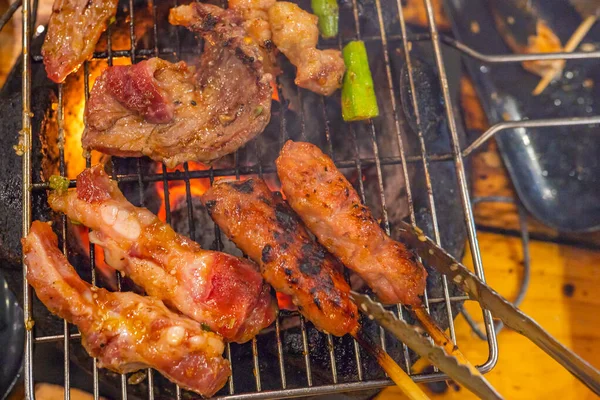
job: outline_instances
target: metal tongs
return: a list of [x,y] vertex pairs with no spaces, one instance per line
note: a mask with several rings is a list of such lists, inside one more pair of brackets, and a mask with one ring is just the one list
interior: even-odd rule
[[[595,393],[600,395],[600,372],[580,357],[559,342],[536,322],[483,282],[463,265],[438,246],[421,231],[406,223],[401,223],[399,239],[413,250],[426,264],[444,274],[461,288],[473,300],[477,301],[484,309],[488,310],[497,318],[503,321],[505,325],[528,338],[570,372]],[[425,337],[422,330],[398,319],[392,312],[385,310],[381,304],[373,301],[369,297],[352,292],[353,299],[365,313],[422,357],[427,359],[454,380],[484,399],[498,399],[502,398],[476,369],[462,364],[454,357]]]

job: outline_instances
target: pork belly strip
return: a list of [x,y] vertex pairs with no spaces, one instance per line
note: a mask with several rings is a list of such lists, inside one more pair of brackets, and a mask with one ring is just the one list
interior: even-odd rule
[[52,15],[49,21],[47,33],[42,48],[42,55],[48,77],[56,83],[63,82],[68,75],[78,69],[83,62],[91,58],[97,43],[109,20],[116,15],[118,0],[54,0]]
[[185,62],[173,63],[155,57],[135,65],[110,67],[96,80],[86,107],[86,128],[82,137],[82,144],[85,150],[97,150],[107,154],[126,157],[147,156],[155,160],[164,162],[171,167],[186,161],[210,162],[235,151],[264,130],[270,119],[272,75],[264,72],[259,45],[248,37],[237,12],[202,3],[172,8],[169,19],[171,23],[185,26],[205,38],[205,49],[196,67],[189,67]]
[[351,301],[349,294],[350,289],[341,272],[342,267],[323,247],[312,240],[298,217],[279,195],[270,191],[265,182],[259,178],[242,181],[219,181],[202,196],[202,200],[210,215],[223,231],[242,251],[259,264],[263,277],[277,290],[291,296],[294,304],[298,306],[298,310],[319,329],[338,336],[355,332],[358,327],[358,314],[356,305]]
[[147,209],[133,206],[122,194],[116,182],[111,181],[100,165],[84,170],[78,177],[76,190],[63,193],[52,192],[49,196],[49,204],[54,210],[63,212],[71,219],[91,228],[90,241],[104,248],[106,262],[130,278],[150,295],[157,298],[191,318],[208,326],[228,340],[242,343],[252,338],[263,328],[271,324],[276,315],[276,306],[270,294],[270,288],[263,280],[255,264],[224,253],[204,250],[195,242],[177,233]]
[[214,333],[203,330],[197,322],[172,312],[159,300],[129,292],[115,293],[93,286],[82,280],[58,248],[58,238],[47,223],[34,221],[28,236],[22,240],[28,280],[35,290],[38,297],[51,312],[78,326],[82,336],[82,344],[90,355],[98,359],[99,366],[120,373],[126,373],[149,367],[154,368],[169,379],[183,387],[205,396],[211,396],[224,385],[231,373],[229,362],[222,357],[224,346],[222,339]]
[[387,236],[367,207],[361,204],[360,198],[352,186],[334,164],[332,160],[317,147],[309,143],[288,141],[284,146],[276,162],[277,170],[287,201],[321,243],[345,265],[359,274],[375,292],[383,303],[402,303],[409,306],[421,305],[421,298],[425,289],[427,273],[411,251],[402,244]]

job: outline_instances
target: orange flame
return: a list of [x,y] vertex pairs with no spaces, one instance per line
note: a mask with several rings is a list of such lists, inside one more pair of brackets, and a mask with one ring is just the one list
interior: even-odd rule
[[[95,247],[95,267],[100,272],[104,282],[105,282],[110,289],[115,290],[117,289],[117,283],[115,271],[111,266],[106,263],[103,250],[99,247]],[[89,229],[81,225],[75,225],[71,224],[71,228],[72,232],[78,240],[80,246],[84,253],[90,258],[90,252]]]
[[[169,203],[171,206],[177,204],[187,196],[186,182],[183,179],[181,180],[173,180],[168,182]],[[203,178],[199,179],[190,179],[190,195],[192,198],[202,196],[210,186],[210,180],[207,178]],[[166,200],[164,184],[161,180],[156,183],[157,193],[161,201],[158,216],[161,221],[166,222]],[[188,164],[188,171],[199,171],[209,169],[209,167],[202,163],[190,161]],[[166,171],[168,173],[177,171],[184,172],[185,170],[182,164],[174,168],[167,168]],[[163,165],[158,163],[156,165],[156,173],[163,173]]]
[[291,296],[288,295],[283,293],[277,292],[276,291],[276,296],[279,309],[282,310],[288,310],[293,311],[297,310],[297,306],[293,304]]
[[272,100],[274,100],[278,102],[280,102],[280,98],[279,97],[277,84],[275,81],[271,81],[272,93]]
[[[66,175],[70,178],[74,178],[86,167],[86,162],[81,145],[81,139],[84,129],[85,94],[84,87],[84,67],[69,76],[66,80],[63,86],[63,111],[64,146],[66,165]],[[108,66],[106,60],[96,60],[90,62],[88,67],[89,73],[88,81],[89,85],[89,90],[91,90],[95,81]],[[113,62],[116,65],[128,65],[132,63],[129,58],[115,58]],[[92,165],[97,164],[100,160],[101,154],[94,151],[92,154]]]

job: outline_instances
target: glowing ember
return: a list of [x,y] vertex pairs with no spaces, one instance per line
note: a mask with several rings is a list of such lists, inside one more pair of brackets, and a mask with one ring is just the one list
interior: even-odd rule
[[[78,72],[69,76],[63,86],[63,105],[64,113],[63,118],[64,148],[66,164],[66,173],[69,178],[75,178],[85,167],[85,156],[81,144],[81,138],[84,128],[85,91],[84,80],[84,70],[82,67]],[[108,64],[104,61],[93,61],[89,63],[89,85],[90,91],[98,76],[107,68]],[[130,58],[117,58],[112,62],[116,65],[131,65]],[[102,156],[99,152],[92,152],[91,157],[92,165],[97,164],[100,160]]]
[[[187,193],[186,182],[182,179],[168,182],[168,191],[170,208],[171,212],[176,205],[186,201]],[[207,178],[190,179],[190,187],[189,191],[191,199],[202,196],[206,190],[210,187],[210,180]],[[166,202],[164,184],[161,180],[156,183],[157,193],[161,201],[158,216],[161,221],[166,222]],[[210,169],[207,165],[197,162],[188,162],[188,171],[200,171]],[[167,168],[166,173],[178,171],[184,173],[185,170],[182,164],[174,168]],[[162,173],[164,168],[162,164],[156,163],[156,173]]]
[[272,100],[274,100],[278,102],[280,101],[279,97],[277,84],[275,81],[271,81],[272,91]]
[[[96,246],[95,251],[95,267],[101,274],[102,280],[109,289],[116,290],[117,288],[117,283],[115,270],[105,262],[104,253],[102,249]],[[80,246],[83,253],[90,257],[89,229],[81,225],[75,225],[71,224],[71,230],[72,232],[78,240]]]
[[292,299],[289,295],[278,292],[276,292],[277,301],[279,309],[282,310],[288,310],[293,311],[297,310],[297,307],[293,304]]
[[263,179],[269,189],[273,192],[279,192],[285,200],[285,196],[281,190],[281,184],[276,174],[268,174],[263,176]]

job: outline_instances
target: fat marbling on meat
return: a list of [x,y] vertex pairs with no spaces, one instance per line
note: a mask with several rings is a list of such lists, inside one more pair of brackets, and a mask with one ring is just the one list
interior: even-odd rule
[[129,277],[150,295],[157,298],[191,318],[206,325],[228,340],[242,343],[254,337],[260,330],[273,322],[276,312],[276,306],[270,293],[270,288],[263,280],[256,265],[249,261],[220,252],[204,250],[195,242],[177,233],[148,210],[129,203],[120,190],[116,182],[110,180],[100,164],[84,171],[78,176],[76,189],[62,193],[55,191],[50,194],[48,200],[53,209],[64,213],[72,220],[91,228],[90,241],[104,248],[106,263]]
[[42,48],[42,54],[48,77],[55,82],[60,83],[71,73],[77,70],[83,62],[91,58],[97,43],[109,20],[116,15],[118,0],[55,0],[48,26],[48,30]]
[[172,312],[159,300],[129,292],[115,293],[91,285],[80,278],[58,247],[58,238],[47,223],[34,221],[28,236],[22,240],[24,259],[27,266],[27,279],[35,290],[38,297],[50,311],[78,327],[81,333],[83,346],[91,356],[98,358],[99,366],[120,373],[126,373],[149,367],[155,368],[162,374],[185,389],[192,390],[204,396],[210,397],[224,385],[231,373],[229,362],[222,357],[224,346],[222,339],[214,333],[203,330],[197,322]]
[[210,162],[236,150],[264,130],[270,119],[272,74],[265,73],[259,47],[242,26],[243,19],[236,10],[225,10],[209,4],[194,3],[172,9],[168,18],[172,24],[185,26],[205,39],[204,51],[196,67],[188,66],[185,62],[173,63],[155,57],[135,65],[109,67],[95,83],[85,110],[86,126],[82,139],[84,150],[98,150],[106,154],[129,157],[147,156],[172,166],[188,161]]

